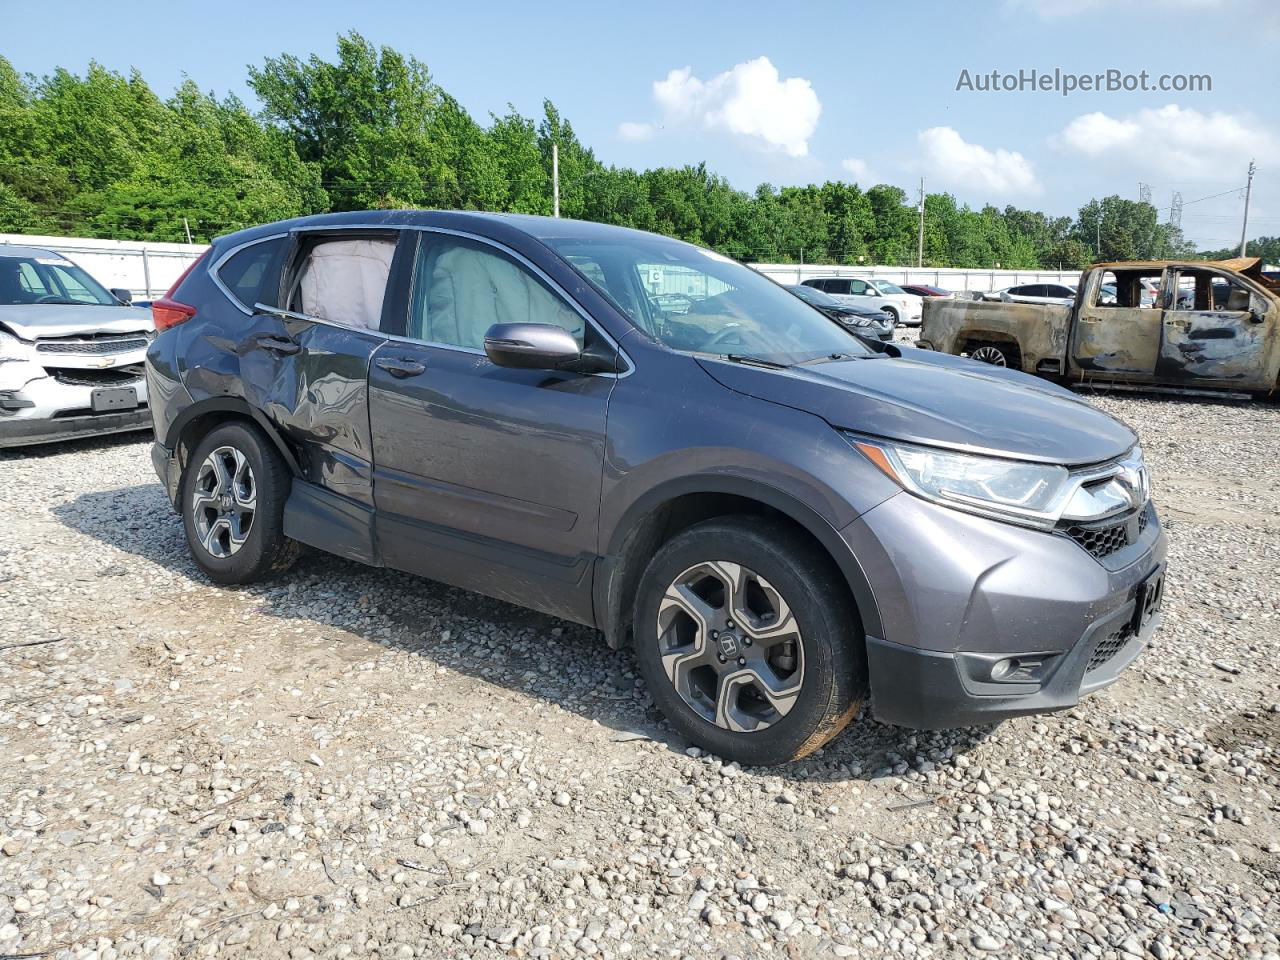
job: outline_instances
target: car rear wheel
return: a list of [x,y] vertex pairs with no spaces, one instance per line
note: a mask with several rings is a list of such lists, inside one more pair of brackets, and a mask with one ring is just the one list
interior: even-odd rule
[[298,556],[299,544],[283,535],[283,510],[290,486],[289,473],[279,454],[258,428],[244,423],[229,423],[212,430],[197,446],[184,471],[180,499],[185,532],[193,559],[210,578],[221,583],[249,583],[286,570]]
[[633,631],[638,661],[654,701],[680,733],[719,756],[751,765],[778,764],[805,756],[835,736],[849,722],[866,695],[865,653],[859,621],[845,586],[829,559],[804,537],[781,523],[744,516],[705,521],[676,536],[658,551],[641,579]]
[[976,342],[969,345],[968,353],[970,358],[982,362],[1001,367],[1007,367],[1013,369],[1020,369],[1020,356],[1016,347],[1009,343],[986,342]]

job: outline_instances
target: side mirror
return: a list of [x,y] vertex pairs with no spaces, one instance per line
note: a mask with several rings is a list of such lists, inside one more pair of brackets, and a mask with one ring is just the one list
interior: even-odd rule
[[524,369],[558,369],[581,359],[582,352],[573,336],[561,327],[550,324],[524,323],[492,325],[485,334],[484,343],[486,355],[496,366]]
[[131,290],[124,288],[112,288],[108,291],[118,300],[124,304],[132,304],[133,298]]

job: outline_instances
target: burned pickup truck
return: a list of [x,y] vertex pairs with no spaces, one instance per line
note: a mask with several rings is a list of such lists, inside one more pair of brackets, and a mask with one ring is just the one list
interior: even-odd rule
[[919,346],[1054,378],[1107,388],[1182,392],[1229,391],[1239,395],[1276,394],[1280,372],[1280,282],[1263,273],[1258,257],[1217,261],[1136,261],[1097,264],[1083,272],[1073,304],[1052,305],[956,300],[928,300],[925,305]]

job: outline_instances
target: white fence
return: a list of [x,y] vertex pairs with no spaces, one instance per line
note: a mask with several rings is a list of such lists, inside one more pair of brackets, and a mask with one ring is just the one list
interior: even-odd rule
[[[0,244],[28,245],[59,252],[78,263],[107,287],[129,288],[137,298],[150,299],[160,296],[205,249],[204,245],[121,241],[97,239],[0,234]],[[955,291],[989,291],[1023,283],[1063,283],[1075,287],[1079,277],[1079,271],[1050,271],[937,268],[910,268],[883,266],[850,266],[775,264],[751,264],[754,268],[779,282],[795,284],[814,277],[840,276],[878,278],[901,284],[925,284]]]
[[0,250],[6,245],[30,246],[60,253],[77,263],[107,288],[129,288],[136,298],[149,300],[160,297],[193,261],[206,249],[204,245],[106,240],[102,239],[0,234]]

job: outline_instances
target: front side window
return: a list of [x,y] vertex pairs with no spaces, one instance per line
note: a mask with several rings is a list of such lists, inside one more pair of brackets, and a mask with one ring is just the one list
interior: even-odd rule
[[[584,345],[585,325],[581,315],[523,265],[489,245],[462,238],[425,235],[417,260],[407,335],[428,343],[483,350],[485,334],[493,324],[518,323],[554,324],[573,334],[580,347]],[[585,269],[589,278],[599,267]]]
[[[599,240],[551,237],[544,240],[569,263],[586,256],[601,268],[599,274],[584,275],[635,326],[668,347],[682,352],[745,356],[776,363],[792,364],[833,356],[867,356],[872,353],[856,339],[782,287],[758,273],[712,251],[662,237],[641,235]],[[663,298],[688,297],[687,311],[677,315],[661,308]]]

